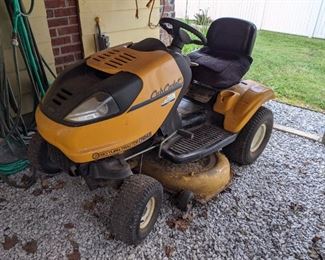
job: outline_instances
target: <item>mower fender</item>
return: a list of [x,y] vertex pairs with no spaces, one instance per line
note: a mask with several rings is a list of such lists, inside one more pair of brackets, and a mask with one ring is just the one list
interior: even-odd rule
[[234,86],[229,89],[221,91],[214,106],[214,111],[220,113],[224,115],[224,129],[233,133],[238,133],[248,122],[253,116],[256,112],[265,102],[274,98],[275,96],[273,90],[264,86],[259,83],[249,80],[240,83]]

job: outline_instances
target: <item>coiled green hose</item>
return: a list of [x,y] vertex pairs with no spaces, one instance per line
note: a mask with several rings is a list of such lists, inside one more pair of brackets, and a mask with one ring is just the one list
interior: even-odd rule
[[[19,71],[18,64],[17,54],[18,44],[18,37],[19,35],[21,46],[23,51],[26,55],[27,64],[26,65],[30,67],[32,74],[35,79],[36,84],[38,93],[43,97],[45,93],[44,85],[41,78],[41,65],[35,59],[35,54],[31,45],[31,35],[29,35],[26,26],[23,16],[27,16],[32,13],[34,6],[34,0],[31,0],[30,9],[26,12],[22,12],[21,4],[19,0],[11,0],[12,16],[13,35],[12,33],[13,56],[15,65],[16,76],[18,85],[18,94],[19,98],[18,107],[15,118],[11,120],[10,129],[7,125],[7,132],[2,136],[4,141],[10,146],[10,138],[16,135],[19,135],[18,125],[21,120],[21,88]],[[0,177],[4,175],[4,178],[19,172],[25,169],[29,166],[29,161],[25,159],[21,159],[13,162],[0,164]],[[0,83],[7,84],[6,80]],[[20,135],[18,139],[23,139]],[[23,141],[21,145],[25,145]],[[10,117],[8,114],[6,117]],[[4,87],[8,87],[7,85]]]
[[1,175],[8,176],[12,175],[25,169],[29,166],[29,161],[27,160],[19,160],[17,161],[5,164],[0,164],[0,171]]

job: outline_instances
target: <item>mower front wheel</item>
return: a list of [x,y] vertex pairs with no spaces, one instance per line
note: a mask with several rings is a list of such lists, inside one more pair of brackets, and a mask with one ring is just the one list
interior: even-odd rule
[[135,175],[132,175],[125,180],[122,185],[118,194],[113,203],[111,213],[111,231],[115,238],[129,244],[138,244],[143,241],[153,228],[159,214],[162,202],[163,194],[163,187],[158,181],[151,177],[140,174]]
[[36,132],[32,137],[29,144],[27,153],[29,161],[30,161],[32,166],[38,170],[39,170],[47,174],[52,175],[59,173],[61,170],[49,159],[48,150],[48,145],[46,141],[42,138],[40,134]]
[[231,144],[224,148],[223,151],[230,160],[242,165],[252,164],[261,154],[264,150],[270,138],[272,132],[273,126],[273,115],[272,111],[264,107],[260,107],[255,114],[241,131],[238,136],[236,140]]

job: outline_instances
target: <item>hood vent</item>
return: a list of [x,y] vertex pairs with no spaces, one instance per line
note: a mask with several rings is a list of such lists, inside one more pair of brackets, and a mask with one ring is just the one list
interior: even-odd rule
[[128,48],[122,48],[118,49],[111,49],[105,50],[95,54],[88,59],[87,61],[87,65],[100,70],[108,72],[109,71],[113,74],[122,69],[126,65],[131,63],[137,59],[134,55],[130,54]]
[[63,88],[61,88],[52,100],[54,104],[58,105],[56,106],[61,106],[63,102],[67,101],[72,94],[71,92]]

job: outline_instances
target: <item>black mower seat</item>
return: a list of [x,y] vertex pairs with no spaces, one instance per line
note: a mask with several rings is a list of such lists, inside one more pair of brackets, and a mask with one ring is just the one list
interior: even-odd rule
[[192,68],[193,75],[193,79],[199,82],[213,87],[218,90],[224,89],[230,87],[235,84],[239,83],[242,78],[248,70],[253,60],[252,61],[251,55],[255,41],[256,35],[256,27],[254,24],[244,20],[233,18],[221,18],[214,21],[209,28],[207,35],[207,45],[199,50],[190,54],[189,56],[192,61],[200,65]]

